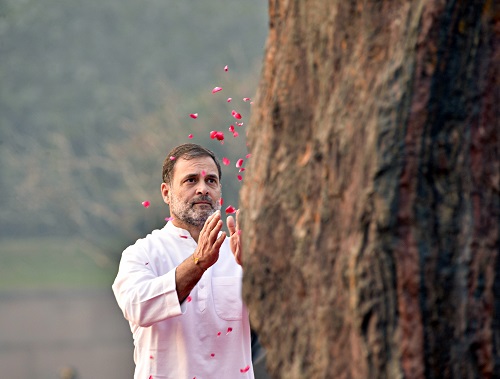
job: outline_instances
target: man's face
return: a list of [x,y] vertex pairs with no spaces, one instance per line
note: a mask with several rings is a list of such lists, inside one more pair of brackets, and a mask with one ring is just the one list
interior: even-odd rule
[[210,215],[220,208],[221,189],[221,185],[219,180],[217,166],[211,157],[201,157],[188,160],[181,158],[177,161],[174,168],[172,182],[170,185],[166,184],[162,184],[162,194],[165,202],[169,204],[171,215],[174,219],[179,221],[183,224],[185,224],[202,228],[206,220]]

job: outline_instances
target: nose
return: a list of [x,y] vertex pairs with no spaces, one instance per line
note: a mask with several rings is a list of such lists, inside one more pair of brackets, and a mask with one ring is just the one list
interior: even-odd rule
[[197,187],[197,194],[206,195],[208,194],[209,190],[208,186],[207,185],[204,180],[200,180]]

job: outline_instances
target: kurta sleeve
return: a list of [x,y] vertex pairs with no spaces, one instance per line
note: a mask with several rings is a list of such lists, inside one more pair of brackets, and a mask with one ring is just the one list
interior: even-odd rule
[[126,319],[131,322],[142,327],[147,327],[153,324],[171,317],[177,316],[182,314],[181,308],[176,290],[175,277],[176,267],[172,267],[168,272],[162,275],[158,275],[154,270],[153,263],[145,262],[146,254],[137,246],[131,246],[123,252],[117,276],[112,286],[113,291],[119,305]]

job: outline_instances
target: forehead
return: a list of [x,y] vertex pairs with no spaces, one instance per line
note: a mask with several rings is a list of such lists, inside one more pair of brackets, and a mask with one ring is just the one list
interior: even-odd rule
[[213,159],[208,156],[189,159],[180,158],[176,161],[173,172],[173,176],[174,180],[182,177],[187,175],[200,174],[202,170],[207,174],[214,175],[218,178],[218,170],[216,165]]

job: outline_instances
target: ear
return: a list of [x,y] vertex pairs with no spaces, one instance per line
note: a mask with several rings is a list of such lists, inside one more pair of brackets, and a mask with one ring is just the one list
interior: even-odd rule
[[169,196],[170,188],[168,184],[166,183],[162,183],[161,186],[161,192],[163,199],[166,204],[169,204]]

